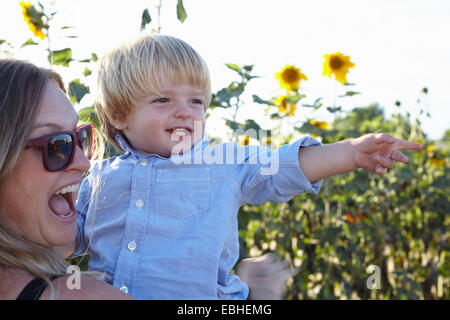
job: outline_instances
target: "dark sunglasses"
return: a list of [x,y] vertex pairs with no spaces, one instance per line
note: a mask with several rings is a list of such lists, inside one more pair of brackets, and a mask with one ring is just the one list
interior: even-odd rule
[[26,147],[27,148],[33,147],[36,148],[40,148],[43,152],[43,163],[46,170],[52,172],[60,171],[66,169],[73,161],[77,145],[81,148],[86,156],[91,159],[93,152],[93,141],[94,127],[91,123],[86,125],[80,126],[74,131],[66,131],[56,132],[34,139],[30,139]]

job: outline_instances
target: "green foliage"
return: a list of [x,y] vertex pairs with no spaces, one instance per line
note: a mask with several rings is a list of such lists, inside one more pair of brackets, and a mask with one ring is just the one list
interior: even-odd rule
[[80,121],[84,123],[90,123],[94,124],[95,128],[98,129],[100,128],[100,123],[97,115],[93,106],[89,107],[87,107],[80,110],[79,110],[78,114],[79,114]]
[[187,17],[187,14],[183,5],[183,0],[178,0],[177,3],[177,9],[176,7],[177,15],[177,19],[182,23],[184,22]]
[[[407,164],[398,164],[382,177],[368,171],[360,170],[326,179],[319,194],[308,194],[298,195],[286,203],[267,203],[257,206],[242,206],[238,216],[240,251],[240,259],[257,256],[269,252],[275,252],[298,268],[299,272],[289,285],[286,299],[449,299],[449,220],[447,214],[450,210],[448,195],[450,191],[448,184],[449,179],[448,158],[450,129],[441,141],[429,142],[420,128],[420,120],[412,122],[408,112],[405,117],[398,113],[387,119],[382,108],[375,104],[343,113],[341,106],[327,106],[328,112],[336,114],[332,126],[321,128],[308,119],[296,122],[293,128],[302,133],[321,137],[323,143],[332,143],[350,138],[355,138],[368,133],[386,132],[398,138],[423,142],[424,150],[406,153],[410,160]],[[246,82],[234,82],[214,94],[212,105],[237,110],[246,86]],[[372,274],[368,268],[373,265],[380,267],[381,289],[369,289],[366,282]],[[248,129],[249,120],[255,128],[260,128],[256,121],[249,119],[242,123],[230,120],[225,122],[233,132]],[[263,99],[253,94],[253,102],[268,106],[267,113],[275,106],[274,99]],[[319,97],[311,104],[301,106],[316,110],[324,105],[323,98]],[[271,132],[271,138],[283,142],[290,141],[289,137],[274,136]],[[233,64],[226,64],[228,68],[239,73],[243,68]],[[346,98],[360,93],[355,91],[346,91],[340,98]],[[277,112],[270,116],[275,121],[282,121],[284,117]],[[292,96],[290,103],[297,103],[304,95]]]
[[88,87],[80,82],[80,79],[73,79],[69,84],[69,95],[73,104],[78,103],[79,103],[84,96],[88,93],[89,93],[89,87]]
[[72,60],[72,52],[71,48],[67,48],[63,49],[54,51],[49,51],[48,60],[51,64],[57,65],[61,65],[67,67],[69,66],[69,64]]
[[21,48],[25,47],[26,46],[33,45],[37,45],[39,44],[32,39],[33,38],[29,38],[28,40],[23,43],[20,47]]
[[[284,204],[266,203],[257,207],[245,206],[239,212],[239,233],[242,246],[242,258],[275,251],[282,257],[290,261],[300,269],[290,286],[287,299],[423,299],[450,298],[450,292],[448,284],[450,265],[448,257],[449,218],[447,214],[450,210],[448,196],[450,189],[448,185],[449,173],[448,166],[437,167],[428,161],[426,150],[408,154],[410,160],[408,164],[400,164],[381,177],[367,171],[360,170],[326,179],[319,194],[298,195]],[[409,123],[400,114],[386,120],[381,108],[375,105],[364,108],[357,108],[343,117],[337,117],[332,125],[333,130],[319,130],[313,126],[304,125],[299,128],[303,133],[320,134],[328,144],[350,137],[357,137],[367,132],[388,132],[399,138],[410,139],[412,134],[424,140],[424,134],[419,130],[415,132]],[[366,282],[370,274],[367,269],[371,265],[379,266],[381,271],[381,290],[368,289]]]
[[142,14],[141,21],[141,31],[145,29],[146,25],[150,23],[152,20],[149,12],[148,9],[145,9]]

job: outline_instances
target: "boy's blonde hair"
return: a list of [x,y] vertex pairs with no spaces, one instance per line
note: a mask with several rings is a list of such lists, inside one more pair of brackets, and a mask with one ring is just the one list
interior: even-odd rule
[[96,111],[98,115],[103,133],[116,149],[121,150],[115,139],[115,135],[123,133],[114,127],[114,121],[124,121],[129,113],[133,112],[138,100],[150,94],[158,94],[163,88],[163,83],[168,82],[174,84],[188,84],[202,89],[205,97],[205,110],[209,105],[211,98],[211,89],[209,72],[206,64],[199,54],[187,43],[174,37],[163,35],[146,35],[122,44],[105,55],[101,60],[98,77],[98,92],[96,104]]

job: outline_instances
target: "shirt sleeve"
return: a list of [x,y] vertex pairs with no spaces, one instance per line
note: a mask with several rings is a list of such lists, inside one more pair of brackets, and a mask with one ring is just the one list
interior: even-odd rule
[[92,176],[92,172],[91,175],[84,179],[81,184],[77,200],[75,205],[77,213],[77,246],[74,252],[71,257],[75,257],[83,255],[87,253],[88,245],[85,236],[84,228],[86,219],[86,215],[88,211],[89,207],[89,200],[91,197],[91,186],[90,177]]
[[227,279],[227,284],[225,285],[218,283],[217,292],[217,297],[221,300],[244,300],[248,299],[249,292],[249,288],[247,284],[239,279],[237,275],[229,273]]
[[[256,163],[253,165],[247,165],[241,186],[242,194],[242,203],[257,204],[267,201],[281,202],[285,202],[292,198],[294,195],[299,194],[312,192],[316,194],[318,193],[323,180],[311,182],[304,173],[299,164],[298,157],[299,148],[310,146],[322,146],[321,142],[309,136],[305,136],[291,144],[283,145],[277,150],[272,150],[264,148],[260,148],[255,152],[249,154],[248,159],[248,163]],[[258,162],[251,158],[258,157]]]

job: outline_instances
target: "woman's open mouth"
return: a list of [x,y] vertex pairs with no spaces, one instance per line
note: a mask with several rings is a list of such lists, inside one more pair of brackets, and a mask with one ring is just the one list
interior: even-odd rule
[[59,190],[50,198],[49,203],[49,207],[55,216],[61,219],[68,219],[76,216],[75,214],[76,210],[75,208],[73,196],[74,192],[78,191],[79,187],[79,183],[75,185],[70,185],[63,188]]

